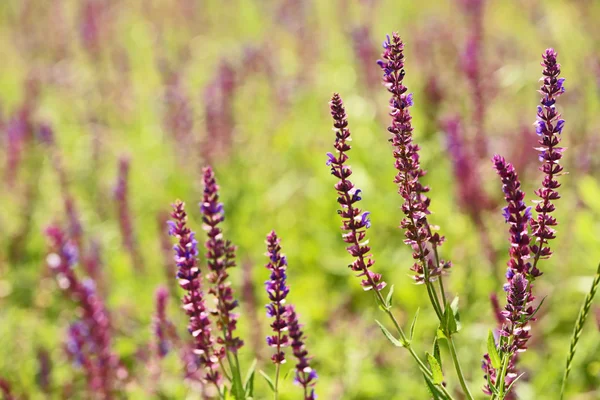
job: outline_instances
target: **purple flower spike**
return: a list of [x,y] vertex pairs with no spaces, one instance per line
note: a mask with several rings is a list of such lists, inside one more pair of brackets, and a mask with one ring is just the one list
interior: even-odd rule
[[557,225],[557,221],[551,214],[555,209],[553,201],[561,198],[557,190],[561,185],[555,178],[563,173],[563,168],[560,164],[564,148],[558,146],[561,140],[561,135],[565,122],[555,108],[556,99],[565,91],[563,84],[565,78],[557,78],[560,74],[560,66],[557,62],[557,53],[552,49],[547,49],[543,55],[543,83],[539,91],[542,95],[541,104],[537,109],[536,132],[539,136],[539,158],[542,163],[540,170],[544,175],[541,188],[534,193],[542,200],[536,204],[535,210],[538,214],[536,220],[531,221],[532,234],[536,239],[531,246],[531,252],[535,254],[533,264],[536,269],[539,258],[549,258],[553,252],[547,245],[549,241],[555,238],[555,231],[553,227]]
[[224,332],[224,337],[217,340],[229,351],[235,352],[243,346],[243,340],[233,335],[237,325],[238,314],[231,312],[238,306],[238,302],[234,299],[227,269],[235,266],[235,246],[229,241],[223,240],[223,233],[219,225],[224,219],[223,205],[219,201],[219,187],[216,182],[213,170],[208,167],[203,169],[204,189],[203,201],[200,205],[200,209],[203,214],[204,229],[207,233],[207,239],[205,243],[207,264],[210,272],[207,276],[208,281],[213,285],[209,291],[217,298],[217,313],[219,318],[217,324],[220,331]]
[[293,353],[297,360],[295,382],[304,388],[304,400],[313,400],[317,398],[314,391],[314,387],[318,377],[315,371],[311,368],[310,363],[311,357],[308,356],[308,352],[305,347],[305,338],[298,320],[298,317],[293,306],[287,306],[287,322],[289,329],[289,335],[292,341],[291,346],[293,350]]
[[275,335],[267,336],[267,343],[270,347],[274,347],[276,352],[271,358],[274,364],[281,364],[285,363],[285,355],[282,349],[289,346],[289,338],[285,333],[288,329],[288,323],[286,319],[286,315],[285,300],[289,292],[289,288],[286,284],[286,276],[287,262],[286,257],[280,254],[281,249],[280,240],[274,231],[268,234],[266,239],[269,262],[265,267],[271,271],[270,279],[265,282],[265,287],[269,298],[271,302],[266,306],[268,317],[275,319],[270,325]]
[[339,196],[337,200],[341,208],[338,212],[341,216],[343,221],[342,231],[347,232],[342,235],[344,241],[350,245],[346,249],[356,260],[349,266],[353,271],[357,272],[359,277],[363,277],[361,284],[365,290],[374,289],[378,291],[382,290],[386,284],[382,279],[381,275],[371,271],[370,268],[375,262],[370,252],[370,247],[365,243],[366,229],[370,227],[370,222],[368,218],[369,213],[363,211],[357,207],[356,203],[361,200],[360,192],[348,178],[352,175],[352,169],[345,163],[348,159],[347,152],[352,148],[349,144],[350,136],[346,114],[341,97],[336,92],[330,101],[331,114],[333,118],[336,135],[334,146],[338,154],[331,159],[331,173],[340,180],[334,185]]
[[535,276],[542,275],[537,271],[533,271],[529,261],[530,255],[529,243],[530,239],[527,232],[530,215],[530,211],[524,202],[525,194],[521,189],[521,184],[517,174],[512,164],[508,163],[502,156],[495,155],[492,160],[495,170],[501,178],[502,184],[502,190],[505,195],[505,199],[508,204],[503,211],[503,215],[507,223],[510,224],[510,236],[511,245],[509,253],[511,258],[508,262],[509,269],[527,275],[531,274]]
[[225,356],[223,351],[214,350],[214,341],[211,330],[209,316],[206,306],[204,293],[201,289],[201,281],[200,272],[197,262],[198,251],[194,233],[187,226],[187,216],[184,203],[176,200],[171,215],[175,224],[172,234],[178,241],[174,247],[176,264],[178,269],[177,276],[180,285],[186,292],[182,300],[184,310],[189,317],[188,329],[194,340],[194,352],[197,356],[201,367],[206,367],[206,380],[218,385],[221,379],[219,371],[219,360]]
[[154,327],[157,344],[157,352],[159,357],[162,358],[168,354],[170,348],[170,344],[167,335],[168,322],[166,316],[166,309],[169,293],[165,287],[160,287],[155,291],[156,311],[154,319]]
[[414,280],[419,283],[425,282],[426,275],[431,282],[442,274],[452,264],[440,259],[434,262],[430,256],[430,247],[439,247],[445,239],[437,233],[433,234],[426,217],[430,213],[429,208],[430,200],[424,193],[428,192],[429,188],[421,184],[419,179],[427,173],[420,168],[419,157],[419,146],[413,142],[412,134],[413,130],[409,108],[413,105],[413,98],[411,94],[407,94],[408,88],[402,83],[405,75],[404,64],[403,43],[398,34],[394,32],[391,39],[387,41],[382,55],[383,61],[380,65],[384,73],[383,78],[384,85],[391,94],[390,104],[392,123],[387,129],[392,136],[391,141],[394,148],[395,167],[398,172],[394,181],[399,187],[398,192],[404,200],[402,210],[406,217],[401,221],[401,226],[405,231],[406,243],[412,247],[415,262],[411,268],[415,273]]
[[133,219],[130,207],[129,198],[129,179],[130,161],[128,157],[123,156],[119,159],[118,174],[118,178],[115,186],[114,193],[115,200],[117,204],[117,209],[123,245],[129,254],[134,267],[138,271],[144,271],[144,263],[139,248],[133,226]]

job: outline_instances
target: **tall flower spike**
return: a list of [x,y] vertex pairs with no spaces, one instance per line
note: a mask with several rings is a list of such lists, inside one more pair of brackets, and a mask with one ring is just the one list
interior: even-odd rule
[[336,137],[334,144],[337,154],[327,153],[328,159],[326,164],[331,167],[331,173],[340,180],[334,185],[339,195],[337,200],[341,208],[338,212],[341,216],[343,221],[342,231],[347,232],[342,235],[344,241],[349,244],[347,251],[356,259],[349,267],[362,278],[361,284],[366,291],[374,288],[378,291],[382,290],[386,284],[382,279],[381,275],[371,271],[370,268],[375,262],[370,252],[370,248],[365,240],[366,236],[366,229],[370,228],[369,212],[363,212],[357,207],[356,203],[361,200],[361,190],[355,187],[353,183],[348,179],[352,173],[351,167],[345,164],[348,159],[347,152],[352,148],[349,144],[350,138],[350,132],[342,99],[336,92],[330,103],[331,114],[333,118]]
[[129,199],[129,179],[130,161],[128,157],[123,156],[119,159],[118,172],[118,178],[115,186],[114,193],[115,200],[117,204],[117,209],[123,245],[129,254],[134,267],[138,271],[144,270],[144,263],[137,242],[133,226],[133,222]]
[[528,228],[528,223],[531,218],[531,207],[527,207],[524,202],[525,194],[521,189],[521,184],[517,174],[512,164],[508,163],[502,156],[495,155],[492,160],[494,167],[502,182],[502,190],[505,196],[507,202],[507,206],[503,208],[503,215],[506,221],[510,226],[509,230],[511,246],[509,251],[510,257],[508,265],[507,279],[510,281],[515,272],[536,277],[542,274],[537,269],[533,269],[529,260],[530,256]]
[[46,261],[48,266],[55,275],[59,286],[81,309],[80,330],[83,334],[80,349],[85,352],[85,358],[89,359],[89,363],[83,365],[87,375],[89,390],[95,393],[99,393],[106,399],[113,398],[114,386],[117,378],[120,361],[117,355],[112,352],[112,341],[109,315],[105,307],[103,299],[97,293],[94,281],[90,279],[80,280],[75,273],[74,268],[78,260],[77,246],[68,239],[61,227],[54,225],[50,225],[45,232],[49,242],[49,251]]
[[287,319],[287,323],[289,327],[289,335],[292,341],[291,346],[293,350],[293,353],[297,360],[295,382],[304,388],[304,400],[312,400],[316,399],[314,388],[318,377],[315,370],[310,367],[310,363],[311,357],[308,356],[308,352],[305,347],[305,338],[298,320],[298,317],[293,306],[287,306],[286,309]]
[[219,360],[225,355],[221,352],[215,351],[213,338],[210,325],[209,314],[206,309],[204,293],[201,289],[200,271],[197,264],[198,251],[197,247],[198,243],[193,232],[187,227],[187,216],[184,203],[176,200],[171,215],[173,220],[169,221],[169,234],[175,237],[178,241],[174,247],[176,264],[178,269],[177,276],[180,285],[186,292],[182,300],[184,310],[189,317],[188,330],[194,339],[194,352],[198,357],[201,366],[206,367],[206,380],[218,386],[221,379],[219,371]]
[[156,311],[154,319],[154,331],[157,343],[157,351],[159,358],[163,358],[168,354],[170,346],[169,340],[167,337],[168,322],[166,316],[166,309],[169,293],[167,289],[161,286],[155,291]]
[[419,179],[425,175],[425,171],[420,168],[419,159],[419,146],[413,142],[412,134],[413,130],[409,108],[413,105],[413,94],[407,94],[407,87],[402,83],[405,75],[404,64],[404,45],[398,34],[394,32],[383,44],[384,51],[378,63],[383,71],[383,84],[392,95],[390,102],[392,122],[388,129],[392,136],[390,140],[394,148],[395,167],[398,171],[394,181],[399,187],[399,193],[404,200],[402,210],[406,217],[401,221],[401,226],[405,231],[406,238],[404,242],[412,247],[415,263],[411,268],[415,273],[415,282],[422,283],[427,279],[432,280],[436,277],[441,275],[444,269],[450,268],[451,263],[435,258],[439,265],[434,265],[427,242],[435,249],[442,244],[445,238],[437,233],[433,234],[426,217],[430,213],[429,208],[430,200],[424,193],[428,192],[429,188],[421,184]]
[[561,65],[557,63],[557,53],[551,48],[545,51],[541,65],[544,67],[542,79],[543,83],[539,91],[542,95],[541,104],[537,108],[536,132],[539,137],[539,159],[542,163],[540,170],[545,174],[542,183],[542,187],[534,192],[541,200],[537,202],[535,209],[538,214],[537,219],[531,221],[532,234],[536,239],[535,243],[531,245],[531,251],[536,255],[532,265],[536,266],[539,259],[551,257],[552,252],[547,244],[550,240],[555,238],[555,231],[553,227],[557,225],[556,219],[550,215],[555,209],[553,201],[559,199],[561,195],[556,191],[561,185],[555,178],[563,173],[563,167],[559,164],[564,148],[558,146],[561,140],[561,136],[565,121],[561,117],[555,107],[556,99],[565,92],[564,83],[565,78],[559,78]]
[[228,351],[236,352],[243,344],[243,340],[233,335],[237,325],[238,314],[231,312],[238,306],[238,302],[234,299],[231,284],[228,280],[227,269],[235,266],[235,247],[231,242],[223,240],[223,233],[219,225],[224,219],[223,205],[219,201],[219,187],[216,182],[213,170],[209,167],[203,169],[204,189],[203,200],[199,207],[203,215],[204,229],[207,233],[207,239],[205,243],[207,264],[210,272],[206,277],[212,285],[210,291],[217,299],[217,306],[216,313],[219,319],[217,323],[219,330],[224,332],[224,337],[218,339],[219,343],[223,344]]
[[266,307],[267,311],[267,316],[274,319],[270,325],[275,335],[267,336],[267,344],[276,349],[274,354],[271,359],[276,364],[281,364],[285,363],[285,355],[282,348],[289,346],[289,338],[285,333],[288,329],[288,324],[285,315],[286,310],[284,305],[289,292],[289,288],[286,283],[287,258],[279,252],[281,251],[280,241],[274,230],[267,235],[266,241],[269,263],[265,266],[271,272],[269,280],[265,281],[265,286],[270,302]]

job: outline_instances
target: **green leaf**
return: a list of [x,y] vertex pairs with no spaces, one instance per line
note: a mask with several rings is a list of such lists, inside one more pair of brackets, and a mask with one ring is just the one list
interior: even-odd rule
[[462,327],[460,322],[459,303],[459,296],[455,297],[450,305],[451,310],[452,309],[456,327],[456,331],[452,333],[454,333],[460,331]]
[[291,372],[296,370],[294,369],[289,369],[285,374],[282,379],[283,381],[287,380],[288,376],[290,376]]
[[441,366],[442,366],[441,354],[440,350],[439,341],[437,337],[434,339],[433,348],[433,355]]
[[386,305],[389,309],[392,305],[392,298],[394,291],[394,285],[391,285],[391,286],[385,300],[386,304]]
[[263,377],[266,381],[273,392],[275,392],[275,386],[272,380],[264,371],[260,370],[259,371],[259,372]]
[[438,385],[442,383],[444,379],[443,373],[441,367],[441,366],[435,357],[428,353],[426,353],[427,359],[431,369],[433,377],[433,383]]
[[436,334],[436,338],[439,339],[447,339],[447,337],[444,332],[442,328],[441,327],[437,330]]
[[381,324],[378,320],[374,321],[378,324],[383,333],[386,337],[394,346],[399,347],[403,347],[402,343],[391,334],[383,324]]
[[444,312],[445,330],[446,335],[451,335],[456,332],[457,332],[457,326],[453,311],[451,307],[447,302],[445,308]]
[[492,330],[489,330],[489,332],[487,340],[487,349],[492,365],[495,369],[499,369],[501,366],[502,362],[497,350]]
[[419,314],[419,309],[420,311],[419,307],[416,312],[410,327],[410,339],[412,340],[414,335],[414,331],[416,326],[416,324]]
[[546,298],[546,295],[540,302],[532,314],[527,317],[523,319],[523,323],[526,323],[533,318],[534,318],[537,313],[544,302]]
[[257,359],[254,359],[252,363],[247,372],[246,377],[244,381],[244,388],[246,395],[251,397],[253,396],[255,371],[257,363]]
[[445,398],[440,395],[439,391],[435,386],[429,377],[427,377],[424,373],[423,376],[426,383],[428,390],[434,400],[445,400]]

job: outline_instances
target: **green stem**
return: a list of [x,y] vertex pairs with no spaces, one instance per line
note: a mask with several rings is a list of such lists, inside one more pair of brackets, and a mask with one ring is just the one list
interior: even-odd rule
[[275,387],[274,394],[274,400],[278,400],[278,384],[280,372],[280,363],[277,363],[276,366],[275,380],[274,387]]
[[473,400],[473,396],[470,391],[468,387],[459,361],[458,356],[453,339],[452,339],[451,335],[447,335],[450,352],[452,357],[453,361],[459,380],[461,386],[467,399]]
[[[400,340],[403,345],[409,352],[413,358],[418,364],[420,369],[428,378],[432,378],[433,374],[426,365],[420,358],[417,353],[413,349],[409,340],[392,312],[390,308],[385,307],[384,310],[390,319],[394,326],[400,337]],[[447,398],[449,400],[453,400],[452,396],[447,390],[444,386],[440,385],[436,386]],[[385,300],[379,290],[374,289],[377,297],[381,304],[385,304]]]

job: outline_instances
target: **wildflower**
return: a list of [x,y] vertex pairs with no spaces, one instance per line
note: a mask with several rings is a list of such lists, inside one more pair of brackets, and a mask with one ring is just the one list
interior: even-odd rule
[[308,352],[305,347],[305,338],[298,320],[298,317],[293,306],[286,306],[287,320],[293,353],[297,360],[295,382],[304,388],[304,400],[312,400],[316,399],[314,388],[318,377],[315,370],[311,368],[310,363],[311,358],[308,356]]
[[224,331],[224,337],[218,339],[219,343],[223,344],[228,351],[236,352],[243,344],[243,340],[233,335],[237,325],[238,314],[231,312],[238,306],[238,302],[234,299],[227,269],[235,266],[235,246],[230,242],[223,239],[223,234],[219,225],[224,219],[224,212],[223,205],[219,201],[219,189],[212,169],[208,167],[203,169],[204,189],[203,200],[200,204],[200,210],[203,215],[204,229],[207,233],[207,239],[205,243],[207,264],[210,272],[207,276],[208,281],[212,284],[210,291],[217,299],[217,308],[215,312],[219,318],[217,325],[220,331]]
[[170,345],[166,332],[168,323],[166,316],[166,307],[169,293],[165,287],[160,287],[155,291],[156,311],[154,319],[154,329],[157,342],[157,351],[160,358],[164,357],[168,354]]
[[118,176],[114,191],[114,196],[116,201],[120,227],[124,247],[128,251],[135,269],[140,270],[144,270],[144,265],[134,232],[131,212],[128,195],[128,180],[130,165],[129,158],[122,156],[119,161]]
[[287,261],[286,257],[280,254],[281,249],[280,240],[273,230],[267,236],[267,255],[269,258],[269,262],[265,267],[271,271],[269,280],[265,281],[265,286],[270,302],[266,307],[267,311],[267,316],[274,319],[270,326],[275,334],[267,337],[267,344],[271,347],[276,348],[276,352],[272,357],[272,361],[276,364],[281,364],[285,363],[285,355],[282,349],[289,345],[288,336],[284,334],[288,329],[287,321],[285,318],[286,307],[285,306],[285,300],[289,292],[289,288],[286,283],[286,277]]
[[118,356],[112,352],[112,341],[109,316],[102,299],[97,292],[95,283],[92,279],[80,280],[75,273],[74,267],[77,262],[77,247],[69,241],[60,226],[50,225],[45,232],[50,244],[50,250],[46,260],[49,268],[55,275],[59,286],[81,309],[81,317],[77,332],[82,341],[77,347],[90,361],[83,364],[87,377],[90,391],[101,393],[104,398],[111,398],[114,390],[114,383],[117,378],[116,371],[120,364]]
[[561,136],[565,121],[561,117],[555,107],[556,99],[565,92],[564,83],[564,78],[559,78],[561,65],[557,63],[557,53],[552,49],[547,49],[543,55],[543,83],[539,91],[542,95],[541,104],[537,108],[536,132],[539,137],[539,158],[542,163],[540,169],[544,174],[541,188],[534,192],[541,200],[537,202],[535,209],[537,213],[537,219],[531,221],[532,235],[536,238],[535,243],[531,244],[531,251],[534,255],[533,264],[536,268],[539,258],[549,258],[553,252],[547,245],[549,241],[555,238],[555,231],[553,227],[557,225],[557,221],[551,214],[555,209],[553,201],[559,199],[560,195],[557,191],[561,184],[555,178],[563,173],[563,168],[560,164],[564,148],[558,146],[561,140]]
[[[394,181],[399,187],[399,193],[405,201],[401,209],[406,216],[401,222],[401,226],[405,231],[406,240],[404,242],[412,247],[415,261],[411,269],[416,273],[414,278],[416,282],[421,283],[432,280],[441,275],[445,269],[450,268],[451,264],[437,258],[437,247],[443,243],[444,237],[437,233],[433,234],[426,216],[430,214],[429,208],[430,200],[424,193],[428,192],[429,188],[421,184],[419,179],[425,175],[425,171],[420,168],[419,159],[419,147],[413,142],[412,135],[413,130],[409,108],[414,104],[412,94],[407,94],[407,87],[402,83],[405,75],[404,66],[404,45],[397,33],[393,33],[392,37],[387,36],[387,40],[383,43],[384,51],[378,63],[384,73],[383,78],[384,85],[392,95],[390,103],[392,122],[388,129],[392,136],[391,141],[394,148],[395,167],[398,171]],[[430,256],[430,250],[427,243],[435,250],[435,263]]]
[[218,386],[221,376],[218,370],[219,366],[219,360],[224,356],[223,352],[214,350],[214,340],[212,336],[209,317],[206,307],[204,294],[201,288],[200,270],[197,264],[198,251],[197,247],[198,243],[193,232],[187,227],[187,216],[184,203],[176,200],[171,215],[173,220],[169,221],[169,234],[175,237],[178,241],[174,248],[176,265],[178,269],[177,276],[180,286],[187,292],[182,301],[184,310],[189,317],[188,330],[194,339],[194,351],[198,358],[201,366],[206,367],[206,380]]
[[351,167],[345,164],[348,159],[347,152],[352,148],[349,144],[350,136],[346,114],[341,96],[334,94],[330,103],[331,112],[334,122],[334,128],[336,135],[334,146],[337,152],[337,157],[331,153],[327,154],[328,158],[327,165],[331,166],[331,173],[339,180],[335,186],[339,196],[337,200],[341,208],[338,212],[341,216],[343,221],[342,231],[347,232],[342,235],[344,241],[350,245],[346,249],[356,260],[349,266],[353,271],[358,272],[358,276],[363,277],[361,284],[365,290],[374,289],[378,291],[382,290],[386,284],[382,279],[381,275],[370,270],[375,261],[370,253],[370,248],[365,240],[366,236],[366,229],[370,227],[369,213],[363,211],[357,207],[356,203],[361,200],[360,194],[361,190],[355,187],[353,183],[348,179],[352,173]]
[[495,170],[501,178],[502,184],[502,190],[508,205],[503,208],[503,215],[506,221],[510,226],[509,230],[511,246],[509,252],[511,257],[508,262],[509,269],[507,273],[507,279],[512,279],[512,274],[516,272],[535,277],[542,275],[539,270],[533,268],[529,260],[530,256],[528,228],[528,223],[531,217],[531,207],[527,207],[524,202],[525,194],[521,189],[521,184],[517,174],[512,164],[508,163],[502,156],[495,155],[492,160]]

